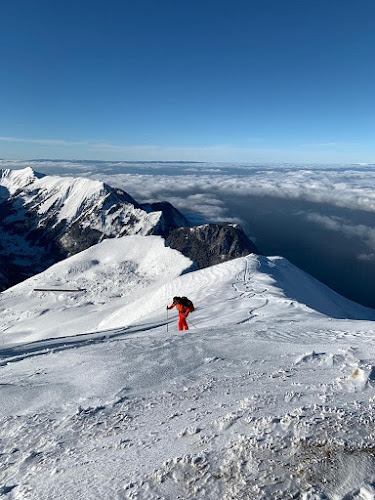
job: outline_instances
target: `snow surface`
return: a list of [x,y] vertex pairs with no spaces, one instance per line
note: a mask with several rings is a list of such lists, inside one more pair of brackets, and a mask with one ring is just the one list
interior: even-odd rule
[[[0,200],[10,196],[17,197],[22,201],[18,208],[24,207],[38,214],[40,221],[48,220],[54,217],[53,226],[57,226],[60,222],[64,221],[69,225],[79,221],[82,227],[88,227],[100,231],[109,236],[115,236],[125,234],[133,234],[148,235],[160,223],[162,215],[161,211],[148,213],[144,210],[137,208],[130,202],[124,204],[124,200],[114,211],[112,202],[108,205],[112,190],[102,182],[85,178],[46,176],[36,173],[28,167],[20,170],[14,170],[6,169],[1,171],[0,184]],[[16,221],[25,217],[22,210],[7,217],[8,222]],[[123,194],[131,200],[130,196],[125,193]],[[98,218],[98,213],[102,214]]]
[[[0,294],[0,392],[0,496],[9,499],[306,499],[375,499],[375,341],[375,312],[344,299],[282,258],[251,255],[191,273],[192,261],[166,246],[161,238],[133,236],[103,242]],[[176,312],[164,310],[174,295],[188,295],[197,308],[189,318],[190,330],[183,334],[177,331]],[[55,288],[79,288],[87,291],[74,293],[32,291],[41,286]]]
[[14,195],[19,189],[23,189],[35,181],[37,177],[35,173],[31,167],[26,167],[26,168],[18,170],[5,169],[1,171],[0,185],[7,189],[10,195]]

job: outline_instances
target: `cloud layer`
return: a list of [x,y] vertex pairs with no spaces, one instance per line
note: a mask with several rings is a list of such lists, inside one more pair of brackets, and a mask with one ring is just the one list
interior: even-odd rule
[[[265,168],[253,167],[239,174],[238,170],[233,170],[233,174],[223,173],[217,169],[200,167],[197,171],[186,171],[181,174],[168,175],[158,172],[154,174],[121,174],[106,177],[107,182],[112,182],[128,191],[136,197],[147,199],[158,199],[173,198],[176,204],[181,208],[194,209],[194,202],[199,198],[198,209],[204,213],[211,211],[213,205],[221,206],[224,210],[223,200],[229,196],[250,196],[271,197],[292,200],[306,201],[318,204],[326,204],[337,207],[368,212],[375,212],[375,188],[369,186],[375,186],[375,168],[328,169],[276,168]],[[94,174],[98,178],[103,178],[103,174]]]
[[327,229],[340,232],[348,236],[361,238],[369,249],[375,250],[375,229],[369,225],[357,224],[332,216],[329,207],[336,207],[353,211],[360,211],[369,214],[375,212],[375,166],[366,164],[359,165],[326,167],[314,166],[310,168],[287,165],[271,165],[175,162],[109,162],[9,161],[2,160],[0,167],[21,168],[27,165],[46,173],[52,173],[80,175],[96,178],[123,189],[140,201],[168,200],[181,210],[190,214],[195,222],[206,220],[213,221],[239,221],[233,217],[228,208],[228,199],[243,197],[257,197],[287,200],[295,200],[316,204],[318,210],[308,216],[308,221],[318,223]]

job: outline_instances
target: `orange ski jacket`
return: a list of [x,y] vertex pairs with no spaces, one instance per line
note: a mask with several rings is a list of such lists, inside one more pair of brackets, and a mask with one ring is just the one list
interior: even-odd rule
[[187,307],[181,304],[177,304],[173,303],[172,305],[167,308],[169,309],[173,309],[171,308],[176,307],[180,314],[184,316],[185,318],[190,312],[190,308]]

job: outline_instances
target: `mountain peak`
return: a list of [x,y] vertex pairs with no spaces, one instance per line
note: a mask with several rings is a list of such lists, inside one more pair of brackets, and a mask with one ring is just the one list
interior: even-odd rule
[[44,177],[44,175],[36,172],[30,167],[26,167],[18,170],[4,169],[0,170],[1,176],[0,181],[0,185],[7,189],[10,195],[12,195],[21,189],[23,189],[34,182],[37,179]]

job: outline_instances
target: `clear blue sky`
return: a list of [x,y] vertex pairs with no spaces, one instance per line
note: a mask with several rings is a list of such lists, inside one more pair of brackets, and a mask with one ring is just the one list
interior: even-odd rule
[[34,157],[145,160],[180,159],[228,161],[279,161],[375,162],[375,0],[244,0],[222,1],[200,0],[76,1],[9,0],[2,3],[0,39],[1,60],[0,91],[0,158],[30,158]]

